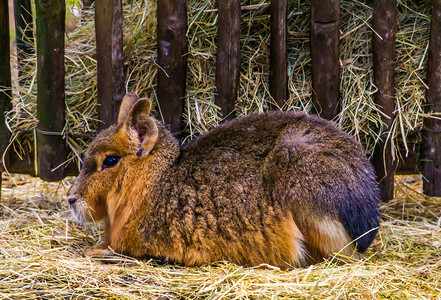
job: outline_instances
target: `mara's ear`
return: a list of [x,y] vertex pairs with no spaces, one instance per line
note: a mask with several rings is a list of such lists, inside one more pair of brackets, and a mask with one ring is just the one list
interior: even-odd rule
[[151,101],[147,99],[141,99],[132,106],[125,119],[123,125],[121,129],[134,144],[139,145],[137,156],[142,156],[147,155],[153,148],[157,141],[158,137],[158,129],[154,120],[149,114],[152,106]]
[[122,124],[124,121],[133,105],[137,102],[139,98],[138,98],[137,94],[133,92],[128,92],[124,97],[121,103],[118,116],[118,124]]

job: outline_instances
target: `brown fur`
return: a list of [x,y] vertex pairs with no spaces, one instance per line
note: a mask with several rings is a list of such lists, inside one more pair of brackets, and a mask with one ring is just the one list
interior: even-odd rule
[[[126,107],[120,114],[120,123],[100,133],[91,144],[85,155],[84,166],[68,194],[73,214],[79,222],[106,219],[106,244],[87,251],[90,255],[108,254],[107,245],[117,252],[137,257],[158,257],[186,265],[199,265],[221,260],[226,260],[249,266],[264,263],[280,266],[302,266],[319,261],[342,249],[358,236],[352,236],[363,228],[371,229],[378,225],[379,213],[378,193],[372,169],[360,145],[330,122],[316,117],[294,112],[280,113],[254,114],[224,124],[180,148],[178,143],[162,123],[149,116],[151,102],[143,100],[137,102],[128,113]],[[104,169],[102,165],[107,154],[122,157],[114,167]],[[346,248],[343,253],[350,256],[356,249],[355,243]],[[363,243],[369,245],[375,234]]]

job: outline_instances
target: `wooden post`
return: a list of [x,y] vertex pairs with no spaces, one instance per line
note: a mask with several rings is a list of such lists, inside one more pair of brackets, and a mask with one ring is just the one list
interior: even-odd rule
[[122,17],[122,4],[121,0],[101,0],[95,2],[95,16],[96,38],[97,60],[97,85],[98,101],[99,105],[98,114],[100,122],[98,126],[98,130],[104,129],[117,122],[117,118],[120,104],[124,95],[124,71],[123,50]]
[[60,180],[65,177],[65,168],[59,166],[66,160],[66,144],[63,138],[62,134],[65,124],[64,79],[64,64],[65,0],[36,0],[36,29],[37,51],[37,80],[38,84],[37,99],[37,117],[39,121],[37,127],[37,161],[38,175],[41,179],[49,181],[55,181]]
[[311,0],[311,44],[313,101],[314,109],[322,118],[331,119],[338,113],[339,95],[339,46],[340,4],[339,0],[331,0],[327,1],[317,0]]
[[187,60],[186,56],[187,48],[186,44],[187,16],[186,0],[174,1],[176,0],[159,0],[157,4],[157,28],[158,50],[158,61],[159,67],[157,75],[158,91],[158,100],[161,114],[165,123],[169,125],[172,132],[179,136],[182,130],[181,120],[184,107],[184,102],[186,78],[186,68]]
[[5,113],[12,108],[11,101],[11,83],[10,52],[9,18],[8,1],[1,1],[0,6],[0,165],[2,165],[2,158],[9,141],[10,135],[9,131],[5,123]]
[[[423,191],[426,195],[441,197],[441,120],[432,118],[424,118],[423,141]],[[426,92],[426,98],[427,104],[425,108],[427,113],[436,112],[441,113],[441,0],[432,0],[432,6],[431,29],[429,46],[428,65],[427,78],[428,88]]]
[[17,44],[17,53],[19,60],[19,66],[21,58],[25,58],[34,51],[33,47],[30,45],[29,41],[33,41],[33,23],[31,3],[30,0],[14,0],[14,10],[16,30]]
[[372,33],[373,43],[373,53],[374,83],[378,90],[374,96],[375,103],[381,108],[383,113],[381,117],[383,125],[379,130],[381,139],[375,152],[373,157],[373,161],[381,191],[381,197],[383,201],[387,201],[393,198],[394,178],[394,172],[396,163],[393,159],[392,137],[388,137],[394,118],[395,103],[394,102],[394,70],[395,48],[396,14],[396,0],[374,0],[373,7],[373,26],[374,32]]
[[[0,201],[1,199],[1,174],[3,162],[3,156],[9,142],[10,134],[5,122],[5,112],[11,109],[11,79],[10,56],[10,46],[9,23],[9,18],[8,1],[0,1]],[[9,164],[8,157],[5,155],[5,164]]]
[[216,73],[216,86],[217,94],[215,98],[215,102],[221,109],[222,113],[225,118],[232,118],[239,85],[240,63],[240,21],[241,11],[240,0],[218,0],[218,37],[217,50]]
[[275,103],[271,104],[273,109],[276,105],[280,109],[283,107],[288,97],[287,57],[287,0],[271,0],[271,28],[270,63],[270,68],[269,85],[271,96]]

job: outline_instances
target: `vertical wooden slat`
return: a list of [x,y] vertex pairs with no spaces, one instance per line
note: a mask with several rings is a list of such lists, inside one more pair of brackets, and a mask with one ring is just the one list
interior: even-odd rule
[[217,50],[216,73],[216,90],[217,94],[215,98],[215,102],[221,109],[222,113],[225,118],[232,118],[239,85],[240,63],[240,21],[241,11],[240,0],[218,0],[218,35]]
[[340,11],[339,0],[331,0],[327,1],[317,0],[311,0],[311,45],[312,67],[312,81],[314,110],[322,117],[327,119],[331,119],[337,114],[339,105],[339,39]]
[[394,71],[395,49],[396,13],[396,0],[375,0],[373,4],[373,28],[375,32],[372,33],[373,43],[373,53],[374,83],[378,89],[374,96],[374,101],[381,109],[383,113],[381,117],[383,125],[379,130],[381,139],[374,154],[373,161],[381,191],[381,197],[383,201],[387,201],[393,198],[394,173],[396,162],[393,158],[391,137],[388,137],[394,118],[395,103],[394,102]]
[[101,122],[99,123],[98,130],[104,129],[116,122],[120,104],[124,95],[124,73],[122,19],[122,4],[121,0],[101,0],[95,2],[95,16],[96,38],[97,60],[97,88],[99,108],[98,115]]
[[[423,143],[423,192],[427,195],[441,197],[441,120],[433,118],[424,118]],[[432,6],[431,29],[429,47],[428,64],[427,79],[428,89],[426,92],[426,100],[427,104],[425,110],[429,113],[434,112],[441,113],[441,0],[432,0]]]
[[33,53],[34,49],[30,44],[33,40],[33,23],[31,3],[30,0],[14,0],[14,10],[16,30],[17,46],[17,55],[19,59],[19,65],[21,59],[28,57],[29,54]]
[[287,59],[287,0],[271,0],[271,34],[270,57],[270,67],[269,86],[271,95],[275,103],[279,108],[283,107],[288,97]]
[[[11,80],[10,57],[10,47],[9,24],[9,18],[8,1],[0,1],[0,200],[1,198],[1,173],[3,161],[2,160],[4,152],[8,144],[9,138],[10,137],[8,129],[5,124],[5,112],[11,109]],[[5,157],[5,164],[9,163],[7,155]]]
[[41,179],[49,181],[61,180],[65,175],[65,171],[64,167],[58,167],[66,160],[66,144],[61,134],[65,125],[64,79],[64,50],[65,16],[65,0],[36,0],[36,29],[37,51],[37,117],[39,121],[37,128],[37,159],[38,175]]
[[9,24],[9,20],[8,1],[0,1],[0,72],[0,166],[2,163],[1,159],[9,140],[9,131],[5,123],[5,115],[6,111],[10,110],[12,106],[11,103],[11,79],[10,56],[10,47]]
[[158,92],[157,92],[160,109],[164,122],[169,125],[172,132],[177,135],[180,135],[182,128],[181,119],[184,106],[184,102],[186,78],[186,66],[187,60],[186,55],[187,43],[186,39],[187,21],[187,9],[185,0],[176,1],[174,0],[159,0],[157,10],[157,28],[158,50],[158,61],[159,67],[157,76]]

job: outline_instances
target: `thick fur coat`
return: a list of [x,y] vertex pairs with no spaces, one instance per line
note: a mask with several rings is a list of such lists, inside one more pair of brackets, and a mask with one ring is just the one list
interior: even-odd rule
[[84,166],[68,194],[68,198],[73,215],[80,222],[104,220],[106,225],[105,243],[85,250],[88,255],[111,255],[108,246],[116,252],[137,257],[156,257],[187,265],[196,265],[225,260],[248,266],[264,263],[280,266],[303,266],[320,261],[336,251],[349,255],[365,251],[374,239],[379,225],[380,211],[379,193],[373,169],[360,144],[329,121],[298,112],[277,112],[254,114],[225,123],[181,148],[177,141],[162,123],[149,116],[151,104],[148,100],[138,100],[133,93],[124,98],[119,117],[119,123],[100,133],[91,144],[85,155]]

